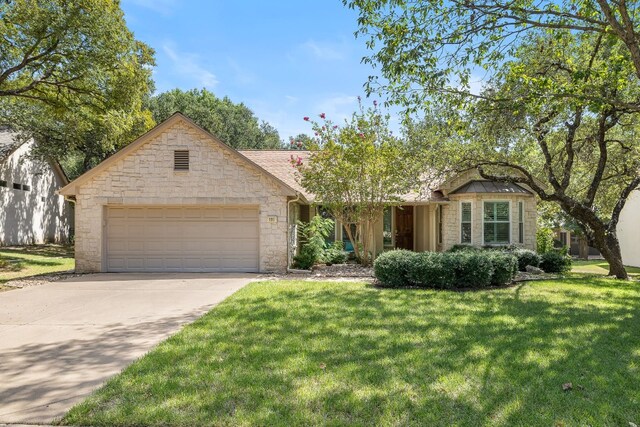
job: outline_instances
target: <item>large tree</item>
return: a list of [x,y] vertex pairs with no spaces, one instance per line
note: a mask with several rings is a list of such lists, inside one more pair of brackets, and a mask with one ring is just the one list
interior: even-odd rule
[[64,163],[70,176],[74,177],[90,168],[141,134],[153,125],[152,117],[142,109],[143,100],[152,92],[151,68],[154,64],[152,49],[137,40],[128,29],[118,2],[111,0],[83,0],[71,2],[55,0],[37,1],[13,0],[0,3],[0,122],[9,125],[24,138],[34,138],[37,144],[35,154],[55,158]]
[[[355,1],[350,4],[360,8],[361,33],[370,33],[369,47],[382,46],[367,60],[381,65],[388,82],[383,88],[395,100],[414,110],[438,106],[447,120],[444,149],[430,161],[460,168],[476,167],[485,179],[526,183],[543,200],[556,203],[573,218],[610,263],[610,274],[622,279],[627,277],[621,258],[616,229],[618,218],[628,196],[640,183],[638,167],[637,115],[640,111],[638,38],[634,30],[638,12],[623,0],[613,4],[605,1],[533,2],[516,0],[508,2],[397,2]],[[485,88],[472,90],[474,77],[482,74],[483,68],[488,76]],[[444,143],[425,140],[426,151]],[[457,122],[459,133],[451,132]],[[372,78],[368,89],[374,89]]]
[[178,89],[174,89],[155,96],[149,100],[148,107],[151,111],[156,122],[161,122],[178,110],[189,117],[199,125],[219,138],[225,143],[236,149],[257,149],[282,148],[282,143],[276,129],[266,122],[259,123],[258,119],[248,107],[242,103],[235,103],[227,97],[219,98],[206,89],[199,90],[195,89],[185,91]]
[[34,100],[62,108],[85,104],[104,109],[113,102],[111,98],[121,96],[127,87],[116,87],[109,81],[115,75],[131,74],[131,69],[151,63],[151,48],[136,40],[128,29],[118,0],[76,0],[72,1],[54,0],[11,0],[0,2],[0,97],[10,97]]

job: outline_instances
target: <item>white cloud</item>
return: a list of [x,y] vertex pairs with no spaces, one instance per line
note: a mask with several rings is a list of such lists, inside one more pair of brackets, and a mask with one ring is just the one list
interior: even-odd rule
[[327,61],[333,61],[345,59],[347,55],[347,47],[345,43],[335,43],[321,42],[310,40],[300,46],[304,51],[308,52],[317,59]]
[[175,9],[178,3],[176,0],[124,0],[125,2],[147,9],[154,11],[163,15],[171,15]]
[[219,82],[216,76],[199,63],[201,58],[196,54],[178,51],[174,43],[168,42],[163,44],[162,48],[167,57],[171,60],[174,71],[179,74],[192,79],[200,86],[210,89],[214,88]]

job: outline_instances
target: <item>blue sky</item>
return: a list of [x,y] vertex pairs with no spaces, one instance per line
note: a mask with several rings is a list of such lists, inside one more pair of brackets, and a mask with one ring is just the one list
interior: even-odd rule
[[353,34],[357,27],[357,14],[343,6],[340,0],[303,1],[283,0],[268,1],[232,0],[122,0],[122,6],[129,26],[138,39],[155,48],[157,65],[154,71],[154,79],[159,92],[175,88],[207,88],[220,97],[228,96],[235,102],[244,102],[261,119],[267,121],[277,128],[283,140],[300,132],[311,133],[309,124],[303,121],[303,116],[315,116],[323,112],[334,121],[341,121],[357,108],[357,95],[364,96],[363,86],[369,75],[376,71],[359,61],[367,53],[363,39],[355,39]]

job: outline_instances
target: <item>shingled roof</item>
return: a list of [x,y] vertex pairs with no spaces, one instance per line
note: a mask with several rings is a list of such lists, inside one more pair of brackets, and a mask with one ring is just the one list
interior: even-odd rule
[[[307,192],[298,182],[296,178],[297,171],[295,167],[291,165],[292,155],[295,162],[299,156],[304,164],[309,158],[312,153],[308,151],[288,150],[240,150],[239,153],[246,157],[303,195],[307,200],[311,202],[315,199],[314,195]],[[401,196],[402,200],[407,203],[445,202],[449,200],[444,197],[441,191],[432,191],[428,189],[421,194],[418,192],[412,192]]]
[[308,201],[312,201],[314,197],[305,190],[298,182],[296,178],[296,169],[291,163],[292,156],[296,161],[299,156],[303,162],[306,162],[310,155],[310,151],[284,150],[239,150],[241,154],[267,171],[303,195]]

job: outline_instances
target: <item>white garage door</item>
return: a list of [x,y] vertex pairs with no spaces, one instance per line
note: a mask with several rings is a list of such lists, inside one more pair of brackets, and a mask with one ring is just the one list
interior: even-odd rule
[[259,270],[258,208],[254,207],[159,207],[108,207],[106,213],[106,259],[108,272],[254,272]]

